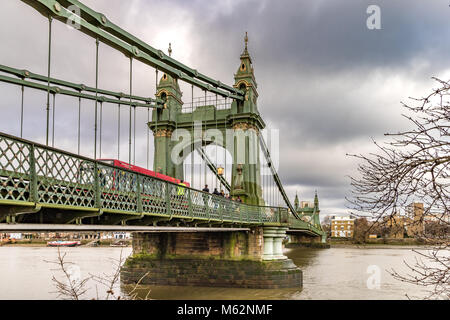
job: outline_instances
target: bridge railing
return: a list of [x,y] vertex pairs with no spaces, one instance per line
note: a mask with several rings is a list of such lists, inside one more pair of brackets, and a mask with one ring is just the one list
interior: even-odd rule
[[148,214],[161,216],[221,222],[228,222],[249,224],[276,223],[288,223],[288,212],[287,208],[250,205],[237,202],[218,196],[124,169],[12,136],[0,132],[0,204],[19,205],[26,203],[37,203],[45,207],[57,207],[63,209],[101,209],[105,212],[135,214]]

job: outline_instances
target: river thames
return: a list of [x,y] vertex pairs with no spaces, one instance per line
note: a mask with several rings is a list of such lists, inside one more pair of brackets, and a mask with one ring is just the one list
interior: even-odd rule
[[[420,298],[427,295],[423,288],[396,280],[387,272],[392,269],[400,273],[409,272],[403,261],[412,263],[417,255],[411,249],[398,247],[382,248],[373,248],[340,247],[327,249],[312,249],[306,248],[286,249],[285,254],[295,262],[303,271],[303,288],[283,289],[276,290],[268,289],[245,289],[198,287],[150,286],[138,290],[140,297],[145,297],[150,289],[149,297],[153,299],[226,299],[238,300],[243,299],[286,299],[290,300],[313,299],[407,299],[406,294],[411,298]],[[63,275],[56,265],[50,262],[57,260],[57,249],[49,247],[35,247],[3,246],[0,250],[0,299],[61,299],[55,291],[52,275],[63,281]],[[112,275],[116,269],[115,265],[120,256],[125,257],[131,254],[131,247],[122,248],[104,247],[74,247],[60,250],[67,254],[65,260],[72,263],[71,270],[77,270],[81,279],[94,275],[99,276]],[[105,298],[106,287],[90,279],[86,284],[88,290],[82,299]],[[117,287],[116,293],[121,290]]]

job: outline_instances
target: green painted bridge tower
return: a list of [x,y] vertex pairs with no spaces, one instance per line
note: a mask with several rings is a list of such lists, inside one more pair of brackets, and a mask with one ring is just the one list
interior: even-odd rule
[[320,227],[320,219],[319,214],[320,216],[319,201],[317,192],[316,190],[313,202],[312,204],[310,201],[303,201],[300,203],[297,192],[294,201],[294,207],[296,211],[300,216],[301,220],[310,223],[315,226]]
[[259,113],[257,106],[258,93],[251,56],[248,51],[248,37],[246,32],[244,50],[241,55],[238,69],[234,76],[235,80],[234,87],[245,94],[243,101],[233,100],[230,107],[219,108],[218,97],[210,99],[205,98],[204,105],[183,109],[182,93],[178,84],[177,78],[166,73],[161,78],[157,87],[156,97],[160,98],[165,101],[163,109],[153,111],[152,120],[148,125],[153,132],[155,140],[154,165],[154,170],[161,173],[184,180],[183,162],[190,153],[204,146],[215,144],[226,149],[233,158],[230,191],[231,196],[240,196],[245,203],[252,204],[265,205],[262,195],[259,147],[259,136],[265,125]]

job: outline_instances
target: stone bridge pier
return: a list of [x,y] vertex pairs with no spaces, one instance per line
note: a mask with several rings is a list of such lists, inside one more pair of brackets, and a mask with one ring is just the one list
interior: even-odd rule
[[278,227],[254,227],[241,231],[220,231],[216,229],[209,231],[191,232],[141,232],[133,234],[133,253],[126,261],[121,271],[122,284],[134,284],[142,278],[141,284],[233,287],[252,288],[294,288],[302,286],[302,272],[292,261],[283,255],[283,240],[286,235],[286,228]]

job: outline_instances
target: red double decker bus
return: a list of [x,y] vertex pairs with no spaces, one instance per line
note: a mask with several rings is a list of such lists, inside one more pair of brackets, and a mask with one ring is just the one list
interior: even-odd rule
[[[158,178],[167,181],[177,184],[181,184],[181,180],[159,173],[138,166],[132,165],[123,161],[118,160],[114,159],[98,159],[98,161],[111,165],[115,167],[128,169],[128,170],[139,173],[149,176]],[[183,184],[190,188],[190,184],[184,180]],[[114,171],[114,173],[114,178],[116,175]]]
[[[126,171],[120,171],[113,168],[115,168],[124,168],[137,173],[156,178],[176,184],[180,184],[181,180],[137,166],[115,159],[98,159],[98,161],[113,166],[112,168],[104,168],[99,170],[100,178],[100,185],[103,187],[107,186],[113,190],[135,190],[136,186],[136,176]],[[93,179],[95,174],[93,163],[82,161],[78,170],[77,178],[80,183],[86,184],[93,183]],[[182,182],[185,186],[190,187],[189,182]]]

